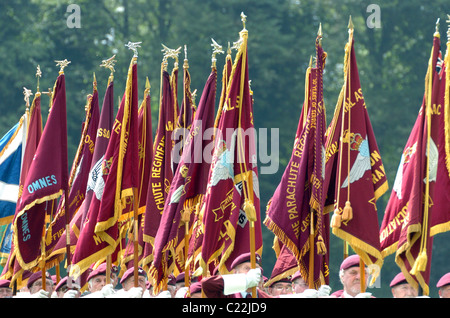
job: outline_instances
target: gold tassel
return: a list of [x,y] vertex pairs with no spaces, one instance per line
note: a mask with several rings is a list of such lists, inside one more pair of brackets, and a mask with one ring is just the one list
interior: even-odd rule
[[251,202],[247,199],[246,198],[243,209],[246,214],[247,219],[252,222],[256,222],[257,220],[255,207],[252,202]]
[[46,245],[49,246],[51,244],[52,240],[52,226],[49,226],[47,229],[46,241]]
[[346,201],[345,206],[343,210],[342,217],[342,221],[350,221],[353,217],[352,207],[351,206],[350,201]]
[[336,228],[340,228],[341,226],[342,216],[335,210],[332,217],[331,223],[331,227]]
[[327,251],[324,241],[323,237],[320,235],[319,234],[316,245],[317,249],[317,253],[320,255],[324,255],[328,252]]
[[410,272],[413,275],[417,275],[419,271],[420,272],[424,272],[426,270],[427,260],[427,255],[426,250],[423,250],[419,255],[414,264],[413,267]]

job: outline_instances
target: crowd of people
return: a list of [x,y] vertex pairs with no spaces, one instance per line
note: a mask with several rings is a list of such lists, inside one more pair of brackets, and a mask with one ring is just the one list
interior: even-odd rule
[[[176,277],[170,276],[167,285],[167,290],[162,291],[155,295],[146,273],[142,268],[138,268],[138,283],[135,284],[135,272],[133,267],[127,270],[119,280],[117,267],[113,265],[109,272],[105,263],[92,270],[87,278],[87,290],[81,292],[82,287],[74,280],[66,276],[56,283],[47,271],[44,283],[42,272],[33,273],[27,280],[27,286],[14,293],[9,280],[0,280],[0,298],[251,298],[256,289],[256,298],[376,298],[369,292],[361,292],[361,277],[369,277],[365,273],[361,276],[360,269],[360,259],[358,255],[348,256],[341,264],[339,274],[343,289],[333,292],[328,285],[323,285],[316,289],[311,290],[299,271],[292,276],[273,281],[268,285],[258,262],[256,268],[251,268],[250,254],[243,254],[232,263],[232,273],[224,275],[219,274],[204,278],[200,281],[194,279],[186,288],[184,272]],[[408,283],[401,271],[390,283],[392,298],[406,298],[429,297],[418,295],[418,290]],[[442,276],[437,285],[439,298],[450,298],[450,272]],[[111,273],[110,279],[106,278],[107,272]]]

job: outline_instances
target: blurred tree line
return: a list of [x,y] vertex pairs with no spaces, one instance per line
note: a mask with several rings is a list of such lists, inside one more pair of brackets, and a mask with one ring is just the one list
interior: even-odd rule
[[[237,40],[242,26],[239,14],[243,11],[248,17],[246,26],[249,31],[249,64],[252,89],[254,93],[254,120],[256,128],[279,129],[279,168],[276,174],[260,176],[261,213],[264,219],[266,205],[279,181],[290,156],[304,95],[304,77],[311,55],[315,55],[314,44],[320,22],[323,29],[323,47],[328,54],[324,77],[324,95],[329,124],[343,81],[344,48],[348,38],[347,25],[351,14],[355,28],[355,45],[362,89],[390,185],[393,183],[401,154],[422,102],[425,74],[431,49],[436,20],[441,19],[440,31],[443,55],[446,41],[446,14],[450,12],[449,0],[422,1],[380,0],[376,2],[353,0],[220,0],[100,0],[96,1],[28,0],[0,2],[0,97],[0,135],[5,134],[24,112],[23,87],[36,91],[36,66],[40,65],[43,75],[40,81],[41,92],[52,88],[59,71],[53,60],[67,59],[72,62],[65,70],[66,78],[68,117],[69,163],[75,154],[80,135],[87,95],[92,92],[93,73],[96,74],[101,102],[106,88],[109,71],[99,67],[103,60],[116,54],[115,90],[117,106],[123,93],[127,71],[132,54],[124,45],[129,42],[142,41],[138,62],[139,90],[143,94],[146,76],[151,80],[153,127],[157,126],[160,68],[162,59],[161,44],[174,48],[187,45],[192,91],[197,88],[199,96],[211,69],[211,37],[226,49],[228,44]],[[431,283],[431,297],[438,295],[434,288],[438,278],[448,271],[449,247],[444,242],[448,235],[444,234],[435,238]],[[378,297],[390,297],[389,283],[399,270],[392,255],[385,260],[381,276],[381,288],[370,290]],[[342,242],[332,236],[331,257],[331,285],[335,291],[341,288],[337,273],[342,257]],[[264,230],[263,274],[268,277],[276,260],[272,248],[273,234]],[[80,7],[81,28],[69,28],[67,22],[73,12],[67,8],[71,3]],[[367,7],[372,4],[379,5],[381,26],[369,27],[368,21],[372,12]],[[390,194],[390,189],[378,202],[380,223]],[[217,66],[220,75],[225,56],[219,54]],[[43,95],[43,118],[45,124],[47,99]]]

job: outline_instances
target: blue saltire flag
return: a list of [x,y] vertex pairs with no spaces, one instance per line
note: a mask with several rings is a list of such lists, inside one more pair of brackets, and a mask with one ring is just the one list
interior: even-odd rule
[[26,125],[25,114],[19,122],[4,135],[0,141],[0,225],[5,225],[11,223],[15,213],[17,200],[18,200],[20,177],[22,164],[23,150],[25,145],[26,131]]

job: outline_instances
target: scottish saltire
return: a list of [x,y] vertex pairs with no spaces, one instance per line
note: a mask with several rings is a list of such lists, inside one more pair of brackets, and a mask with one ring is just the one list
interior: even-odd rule
[[[360,82],[354,46],[353,31],[352,26],[349,30],[349,40],[345,48],[344,71],[344,82],[327,135],[326,150],[326,174],[325,189],[327,197],[326,206],[329,211],[334,211],[331,223],[332,233],[349,244],[362,259],[366,265],[376,264],[380,269],[383,263],[379,238],[379,227],[376,201],[388,190],[388,185],[383,164],[369,117]],[[374,279],[377,273],[372,273]]]
[[173,94],[170,80],[170,76],[166,69],[167,62],[163,60],[161,72],[161,93],[158,124],[153,145],[153,154],[150,179],[146,200],[146,208],[145,212],[143,234],[144,248],[141,262],[141,266],[148,271],[153,258],[154,240],[158,230],[165,204],[173,177],[172,155],[173,145],[172,135],[174,128],[177,112],[174,105]]
[[231,271],[231,264],[236,257],[245,253],[252,252],[261,255],[262,251],[262,238],[260,212],[259,184],[256,155],[255,132],[253,122],[253,108],[249,82],[247,44],[248,32],[245,28],[240,34],[240,47],[235,59],[227,93],[215,136],[213,154],[204,203],[201,209],[203,214],[204,234],[200,261],[204,276],[208,275],[209,265],[220,258],[219,269],[220,273],[227,273]]
[[[121,264],[123,264],[122,268],[129,268],[134,266],[134,250],[137,245],[138,250],[137,254],[139,262],[142,257],[144,245],[143,238],[143,223],[146,205],[147,193],[149,186],[150,186],[149,181],[150,176],[153,151],[153,140],[151,107],[150,83],[147,77],[143,100],[139,108],[139,116],[138,120],[139,132],[139,175],[138,204],[138,243],[136,246],[133,237],[134,239],[134,228],[130,233],[130,237],[122,257]],[[132,202],[129,202],[124,212],[132,213],[134,208]]]
[[395,252],[395,260],[409,283],[417,289],[421,287],[424,294],[429,295],[429,285],[432,246],[433,240],[430,231],[434,218],[434,211],[438,217],[445,213],[448,209],[446,181],[448,174],[445,164],[444,121],[445,111],[438,111],[438,105],[441,105],[445,79],[442,75],[443,69],[437,70],[436,66],[440,55],[440,40],[439,35],[435,34],[425,82],[425,91],[423,101],[413,128],[403,151],[397,172],[392,192],[386,208],[384,218],[380,230],[380,239],[384,257]]
[[27,118],[25,114],[0,140],[0,225],[6,225],[11,223],[13,219],[19,194],[19,188],[23,154],[25,147],[27,127]]
[[[77,214],[85,198],[89,173],[94,152],[99,120],[99,106],[97,84],[96,79],[94,78],[92,95],[89,95],[87,99],[86,114],[80,139],[78,149],[75,155],[69,178],[69,187],[66,206],[66,197],[60,198],[58,207],[52,221],[47,228],[45,233],[46,251],[47,257],[46,264],[49,268],[60,263],[61,259],[58,257],[55,258],[51,255],[61,237],[68,237],[63,234],[69,230],[68,226],[74,215]],[[66,256],[70,265],[70,253]],[[70,244],[66,240],[66,244],[70,249]]]
[[[32,104],[29,111],[29,116],[25,148],[24,151],[20,178],[19,195],[19,199],[22,195],[23,191],[23,186],[26,180],[27,175],[35,154],[38,145],[41,138],[43,128],[42,126],[41,103],[41,93],[37,92],[34,97]],[[11,279],[11,280],[19,283],[18,286],[21,286],[21,277],[23,270],[18,263],[13,253],[10,253],[6,264],[3,271],[5,279]],[[12,241],[12,229],[11,232],[11,239],[4,242],[3,250],[7,250],[14,251],[14,245]],[[17,208],[14,213],[17,214]]]
[[54,88],[50,113],[25,181],[22,195],[17,204],[17,213],[13,222],[14,244],[14,255],[21,267],[25,270],[30,270],[38,264],[41,256],[41,244],[44,230],[46,209],[68,189],[67,119],[66,114],[66,97],[65,74],[61,71],[56,81]]
[[[208,138],[204,133],[208,131],[212,133],[214,122],[214,118],[217,78],[217,70],[213,68],[205,85],[192,127],[186,137],[180,161],[172,181],[168,197],[166,201],[158,232],[155,238],[153,251],[154,259],[149,272],[154,282],[153,288],[157,293],[164,285],[170,273],[184,272],[186,265],[186,249],[194,220],[195,214],[198,210],[206,190],[206,185],[210,167],[209,158],[204,158],[208,146],[212,144],[212,134]],[[168,259],[176,260],[169,264]]]
[[[97,179],[94,188],[94,193],[79,236],[74,252],[70,274],[74,278],[78,277],[86,271],[92,264],[104,260],[115,252],[117,246],[122,238],[119,234],[119,220],[126,205],[126,199],[133,196],[134,189],[138,189],[138,154],[137,125],[138,102],[137,89],[137,58],[133,57],[129,66],[125,91],[112,128],[108,146],[97,172]],[[94,160],[93,160],[94,165],[99,163]]]
[[[298,267],[303,277],[311,277],[311,283],[317,287],[327,282],[327,265],[328,227],[323,218],[325,200],[323,190],[325,176],[324,172],[325,134],[326,127],[325,108],[323,101],[323,71],[325,64],[326,54],[323,50],[318,36],[316,41],[317,61],[316,67],[311,68],[307,71],[305,99],[299,121],[295,140],[290,160],[279,184],[268,204],[266,216],[264,223],[275,235],[276,240],[291,251],[298,263]],[[313,268],[310,270],[310,255],[314,261]],[[310,236],[314,235],[314,245],[311,246]],[[278,253],[278,248],[275,244],[275,253]],[[314,220],[311,225],[311,216]]]

